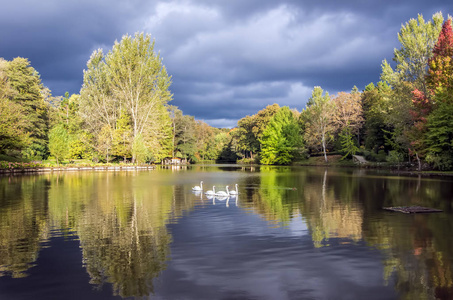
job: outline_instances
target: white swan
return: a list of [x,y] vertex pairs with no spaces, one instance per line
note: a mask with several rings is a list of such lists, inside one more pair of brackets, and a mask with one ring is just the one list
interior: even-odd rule
[[226,192],[224,191],[220,191],[215,193],[215,196],[224,197],[230,196],[229,195],[228,186],[226,186]]
[[230,191],[229,194],[232,195],[238,195],[238,184],[235,184],[235,190]]
[[202,191],[203,188],[202,187],[203,181],[201,181],[200,184],[200,186],[196,186],[192,187],[192,191]]
[[209,190],[204,193],[207,195],[215,195],[216,191],[215,193],[215,186],[213,186],[212,190]]

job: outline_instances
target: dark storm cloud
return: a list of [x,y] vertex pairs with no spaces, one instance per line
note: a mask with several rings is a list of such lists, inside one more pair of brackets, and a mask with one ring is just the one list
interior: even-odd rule
[[30,60],[32,65],[40,74],[45,83],[57,95],[63,94],[67,90],[74,94],[79,91],[82,80],[82,71],[92,51],[99,46],[112,45],[115,39],[120,39],[130,26],[130,18],[133,18],[139,8],[127,4],[111,5],[111,1],[22,1],[11,1],[1,7],[0,14],[0,56],[10,60],[18,56],[26,57]]
[[267,105],[275,103],[302,110],[314,86],[320,86],[331,94],[349,90],[355,85],[362,90],[367,83],[379,81],[380,65],[383,59],[392,60],[393,49],[399,47],[397,36],[402,24],[421,13],[428,21],[435,12],[442,11],[445,17],[453,12],[453,5],[445,1],[300,1],[242,0],[220,1],[198,0],[150,1],[41,1],[21,0],[3,4],[0,13],[0,56],[9,60],[20,55],[29,58],[33,67],[39,71],[44,82],[56,96],[67,91],[78,94],[82,82],[83,70],[93,50],[101,47],[108,53],[116,39],[121,39],[122,35],[143,31],[152,34],[156,41],[156,46],[173,81],[171,88],[175,99],[170,103],[179,107],[185,113],[205,121],[214,126],[235,126],[237,120],[247,115],[252,115]]

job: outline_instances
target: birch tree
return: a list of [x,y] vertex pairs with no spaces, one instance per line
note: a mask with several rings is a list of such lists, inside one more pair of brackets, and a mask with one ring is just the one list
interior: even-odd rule
[[327,145],[336,129],[335,118],[335,104],[331,99],[327,91],[324,95],[322,87],[316,86],[312,92],[312,96],[309,100],[305,109],[301,115],[302,122],[305,123],[305,140],[307,145],[313,149],[322,149],[326,163],[328,161],[327,156]]
[[[113,136],[121,113],[126,113],[130,119],[131,131],[130,140],[122,144],[137,145],[142,145],[148,148],[155,158],[160,158],[168,155],[167,152],[171,151],[171,131],[166,130],[169,119],[168,111],[164,107],[172,98],[169,88],[171,83],[171,78],[167,73],[159,54],[155,54],[154,47],[155,43],[149,34],[138,33],[133,36],[125,35],[120,42],[116,41],[111,51],[105,56],[101,50],[94,51],[87,64],[87,68],[84,72],[84,84],[81,91],[80,113],[84,118],[90,131],[96,135],[101,132],[112,132],[111,139],[118,138]],[[113,130],[105,131],[105,125],[109,126]],[[132,158],[135,162],[135,155],[136,151],[132,151]]]
[[80,94],[80,105],[79,112],[90,132],[94,132],[97,136],[102,130],[105,131],[104,125],[110,126],[112,133],[121,111],[121,104],[119,100],[112,95],[108,80],[108,68],[104,61],[104,55],[102,49],[99,49],[94,51],[87,63],[87,68],[84,72],[84,76],[83,85]]
[[151,130],[149,121],[158,118],[154,113],[169,113],[161,109],[167,102],[171,100],[172,96],[169,90],[171,79],[162,63],[160,56],[154,52],[154,48],[155,42],[151,40],[151,35],[137,34],[133,37],[125,35],[120,42],[115,42],[113,48],[107,55],[105,59],[109,75],[107,80],[112,91],[113,98],[118,99],[131,118],[132,134],[133,141],[143,134],[146,129]]
[[394,87],[404,81],[412,83],[419,90],[426,92],[426,79],[428,62],[432,55],[432,51],[441,30],[444,18],[440,12],[433,15],[432,20],[426,21],[420,13],[416,19],[410,19],[407,23],[403,25],[398,35],[398,39],[401,44],[401,49],[394,49],[394,56],[393,60],[397,63],[394,71],[388,62],[384,60],[382,66],[382,79]]

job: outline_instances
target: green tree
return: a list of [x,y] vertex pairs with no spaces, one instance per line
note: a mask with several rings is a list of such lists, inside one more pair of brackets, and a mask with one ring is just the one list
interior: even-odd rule
[[[388,135],[394,133],[394,126],[398,121],[393,119],[394,115],[389,116],[392,112],[392,91],[389,85],[385,82],[380,81],[376,86],[372,83],[368,84],[362,94],[362,102],[364,121],[363,132],[365,148],[371,150],[376,153],[381,149],[387,149],[389,146],[387,142]],[[407,142],[404,135],[400,131],[398,135],[391,135],[395,143],[391,145],[406,145],[399,147],[407,150]],[[398,130],[402,130],[404,126],[400,125]],[[405,122],[406,117],[399,122]],[[395,149],[390,147],[388,150]],[[409,115],[408,111],[404,112]]]
[[407,148],[410,155],[414,156],[421,167],[421,160],[424,154],[424,148],[423,137],[425,130],[425,122],[416,105],[417,98],[414,103],[413,91],[416,90],[422,92],[418,95],[425,95],[428,91],[426,79],[428,62],[433,56],[432,50],[436,42],[443,23],[443,17],[441,13],[437,13],[433,15],[432,20],[426,22],[420,14],[417,19],[412,19],[402,26],[401,30],[398,36],[401,45],[401,49],[395,49],[393,59],[396,63],[396,67],[394,71],[385,60],[382,65],[382,69],[381,80],[389,84],[393,91],[389,96],[389,112],[386,122],[391,129],[402,135],[394,138]]
[[260,149],[260,143],[257,138],[256,121],[256,116],[246,116],[238,121],[238,129],[235,135],[238,141],[239,149],[244,152],[245,157],[249,156],[252,160],[254,158],[254,154],[258,153]]
[[113,96],[108,80],[109,74],[108,67],[104,61],[104,55],[102,50],[95,50],[87,63],[87,68],[84,72],[83,84],[78,101],[79,103],[79,109],[78,113],[83,121],[85,129],[97,136],[102,130],[105,131],[104,127],[107,126],[114,130],[123,106],[119,99]]
[[[84,72],[84,83],[81,90],[80,105],[80,113],[89,131],[96,137],[107,124],[113,131],[124,130],[117,127],[119,118],[125,117],[121,114],[127,114],[130,122],[130,134],[123,135],[129,141],[123,141],[123,145],[132,145],[139,135],[144,144],[156,159],[168,156],[171,151],[171,130],[168,130],[170,119],[165,105],[173,98],[169,88],[171,79],[162,63],[160,56],[154,52],[154,42],[148,34],[137,34],[133,37],[125,34],[120,42],[116,41],[111,51],[105,57],[101,50],[95,50],[87,64],[87,68]],[[118,153],[119,141],[115,141],[116,153]],[[135,161],[135,155],[133,154],[132,160]],[[126,154],[123,148],[121,153]],[[120,138],[117,133],[116,139]]]
[[49,150],[51,155],[55,157],[58,165],[62,160],[68,157],[69,151],[69,137],[68,133],[63,124],[59,124],[51,129],[49,133]]
[[189,116],[181,116],[181,119],[179,119],[177,126],[176,148],[177,152],[180,152],[184,158],[189,159],[193,159],[196,151],[195,125],[195,121],[193,116]]
[[359,150],[354,140],[353,141],[352,127],[350,126],[344,126],[339,135],[340,139],[341,147],[340,151],[345,155],[341,158],[344,159],[353,155],[355,155],[358,150]]
[[273,105],[269,105],[265,108],[261,110],[256,114],[252,116],[247,116],[238,121],[238,131],[235,135],[236,140],[237,138],[238,149],[244,152],[245,156],[248,154],[251,159],[254,159],[254,155],[260,153],[262,145],[261,145],[260,141],[267,126],[271,118],[279,111],[280,107],[278,104],[274,103]]
[[442,25],[444,19],[441,13],[436,13],[432,16],[432,20],[426,22],[420,13],[417,19],[410,19],[407,23],[403,25],[398,35],[398,39],[401,44],[401,49],[394,49],[394,57],[393,59],[396,63],[396,68],[394,71],[385,59],[383,62],[382,67],[382,74],[381,78],[392,86],[397,85],[404,81],[413,83],[414,87],[424,92],[426,91],[426,79],[428,62],[432,55],[433,48],[438,38]]
[[109,163],[110,159],[111,154],[112,156],[113,146],[113,135],[114,131],[113,130],[109,125],[105,124],[97,137],[97,141],[96,143],[97,147],[97,151],[103,156],[104,156],[107,163]]
[[[427,154],[426,159],[436,167],[440,169],[448,170],[453,168],[453,61],[453,30],[451,24],[451,20],[447,20],[442,27],[438,41],[435,46],[433,52],[433,56],[429,63],[429,72],[427,80],[430,93],[424,97],[420,96],[420,101],[415,102],[417,108],[421,108],[428,107],[424,110],[418,109],[420,122],[424,125],[424,143],[427,148]],[[417,90],[413,92],[417,94]]]
[[215,135],[214,139],[212,142],[211,153],[211,157],[217,161],[224,161],[231,162],[231,161],[235,162],[238,158],[236,151],[236,146],[233,139],[233,134],[232,136],[231,132],[236,130],[234,129],[229,132],[221,131]]
[[449,170],[453,169],[453,95],[450,99],[451,103],[440,103],[436,109],[429,115],[427,123],[428,130],[425,135],[425,140],[427,145],[427,161],[433,164],[437,168],[443,170]]
[[25,115],[23,107],[20,104],[10,100],[13,96],[15,92],[10,86],[5,72],[8,62],[0,58],[0,153],[3,154],[13,151],[19,152],[30,144],[28,129],[31,125]]
[[159,161],[172,155],[172,137],[171,120],[170,116],[166,107],[160,105],[159,111],[155,111],[153,115],[156,119],[151,122],[150,123],[148,128],[143,135],[143,140],[145,144],[148,149],[150,154],[147,160]]
[[80,95],[74,94],[70,96],[68,92],[66,92],[64,97],[56,97],[51,103],[49,110],[50,121],[51,127],[55,126],[63,123],[69,134],[69,153],[68,158],[75,159],[90,157],[92,145],[92,142],[88,132],[83,129],[83,122],[79,114],[79,101]]
[[47,157],[48,153],[47,143],[48,144],[47,134],[48,132],[48,110],[43,95],[44,89],[39,74],[34,68],[30,66],[30,62],[26,58],[18,57],[7,63],[6,67],[4,71],[6,76],[9,87],[15,92],[11,94],[11,100],[16,103],[22,106],[24,115],[28,121],[26,130],[30,133],[30,138],[31,142],[27,147],[22,149],[22,156],[29,159],[41,159]]
[[291,110],[287,107],[282,107],[270,120],[268,125],[264,132],[261,141],[262,145],[261,158],[261,163],[266,164],[278,164],[283,165],[290,164],[301,150],[302,144],[299,125]]
[[29,126],[28,120],[24,116],[23,109],[20,105],[0,96],[0,154],[6,154],[12,151],[20,152],[20,150],[26,148],[31,142],[29,138],[29,134],[27,130]]
[[321,148],[324,154],[325,161],[327,162],[327,148],[328,142],[332,139],[337,127],[335,121],[335,104],[331,99],[327,91],[324,95],[322,87],[316,86],[312,92],[312,95],[300,117],[305,129],[305,141],[310,148],[317,150]]
[[208,154],[209,152],[209,148],[212,144],[215,134],[213,128],[206,123],[202,121],[198,120],[199,121],[195,121],[195,127],[196,147],[196,151],[197,155],[202,161],[206,159],[211,159]]
[[113,133],[113,154],[117,156],[123,157],[124,161],[126,161],[128,157],[132,156],[131,152],[132,150],[131,137],[132,133],[129,116],[124,112],[117,121],[116,127]]
[[135,138],[135,139],[132,146],[132,154],[135,158],[136,159],[136,163],[139,164],[146,161],[150,156],[148,149],[145,144],[144,140],[140,135]]
[[163,113],[162,107],[173,98],[169,90],[171,79],[162,63],[160,56],[154,52],[154,41],[151,41],[151,35],[137,34],[133,37],[127,35],[123,36],[122,40],[115,43],[112,49],[104,59],[108,69],[108,82],[114,96],[119,99],[122,105],[129,115],[131,120],[132,136],[132,141],[139,135],[150,129],[150,121],[158,119],[152,114],[159,113]]

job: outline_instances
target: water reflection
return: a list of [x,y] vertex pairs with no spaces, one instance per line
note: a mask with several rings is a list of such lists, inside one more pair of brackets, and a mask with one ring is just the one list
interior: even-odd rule
[[[42,244],[50,235],[50,228],[58,228],[76,233],[80,241],[83,257],[83,263],[91,279],[90,283],[100,287],[106,282],[112,284],[114,293],[123,297],[148,295],[153,292],[152,280],[165,268],[169,255],[169,245],[172,239],[166,228],[170,218],[187,209],[185,201],[174,202],[173,195],[179,194],[177,188],[169,185],[151,184],[140,181],[140,177],[128,178],[135,175],[128,173],[82,173],[76,176],[58,175],[50,175],[31,178],[15,177],[8,179],[14,182],[5,183],[6,178],[2,178],[3,200],[1,208],[0,229],[1,245],[0,254],[1,275],[9,274],[14,277],[27,276],[26,272],[36,260]],[[44,192],[33,193],[35,186],[40,187]]]
[[41,243],[48,239],[49,233],[49,224],[47,218],[48,204],[47,199],[48,185],[45,181],[34,178],[25,179],[21,177],[14,177],[10,178],[2,178],[2,182],[7,184],[1,184],[0,211],[0,276],[10,275],[14,278],[19,278],[27,275],[26,271],[31,267],[36,260],[39,251],[41,247]]
[[[394,280],[395,288],[400,293],[401,299],[453,299],[452,258],[453,240],[450,234],[453,224],[451,216],[451,180],[424,179],[399,176],[363,176],[363,170],[353,171],[349,175],[342,171],[327,169],[307,169],[297,174],[293,172],[290,177],[283,169],[261,167],[262,176],[256,188],[260,191],[251,195],[253,209],[273,224],[286,226],[292,223],[294,218],[300,218],[306,222],[315,247],[330,247],[330,240],[340,244],[350,243],[357,244],[364,241],[371,247],[381,250],[383,254],[384,278],[389,285]],[[381,211],[382,206],[396,206],[399,205],[419,205],[443,209],[446,213],[434,215],[402,215]],[[298,186],[298,199],[295,199],[291,186]]]
[[[215,273],[214,277],[235,289],[241,289],[241,280],[232,281],[213,271],[220,267],[217,254],[200,256],[198,252],[214,247],[223,253],[226,271],[231,277],[247,274],[256,277],[251,281],[255,287],[266,285],[267,276],[276,277],[281,272],[295,272],[297,280],[310,280],[312,274],[309,256],[322,266],[327,259],[331,265],[349,261],[354,267],[338,266],[337,275],[349,277],[359,283],[360,276],[346,272],[368,269],[370,264],[359,259],[366,256],[368,251],[379,251],[382,259],[382,281],[396,290],[400,299],[449,299],[453,297],[453,239],[450,234],[453,230],[451,180],[399,176],[366,172],[362,170],[340,170],[320,168],[260,167],[256,169],[237,167],[226,172],[216,167],[201,166],[176,170],[169,168],[151,172],[88,172],[0,178],[0,277],[25,278],[35,264],[41,251],[55,235],[74,235],[78,238],[83,258],[83,265],[90,278],[90,284],[100,289],[106,284],[111,284],[114,294],[123,297],[140,297],[162,292],[166,288],[156,289],[155,279],[160,277],[171,286],[173,280],[165,275],[170,264],[172,270],[183,268],[181,262],[200,278],[206,278],[204,284],[214,284],[207,276],[209,270]],[[222,186],[238,184],[240,195],[221,198],[191,191],[191,187],[202,179],[207,186]],[[418,205],[443,209],[445,213],[432,215],[408,215],[384,212],[381,206]],[[177,226],[181,219],[192,225],[185,230],[186,238],[180,236],[177,242],[168,224]],[[278,229],[284,231],[291,237],[303,238],[303,246],[280,237],[273,239],[270,233]],[[268,224],[239,221],[247,215],[262,217]],[[319,278],[330,278],[326,271],[332,268],[316,266]],[[304,261],[305,266],[286,268],[291,259]],[[213,235],[211,225],[224,235],[222,239]],[[249,248],[255,251],[227,251],[234,244],[234,249]],[[276,270],[265,269],[260,273],[260,267],[267,263]],[[246,265],[255,267],[254,271],[246,271]],[[199,241],[200,236],[207,240]]]

